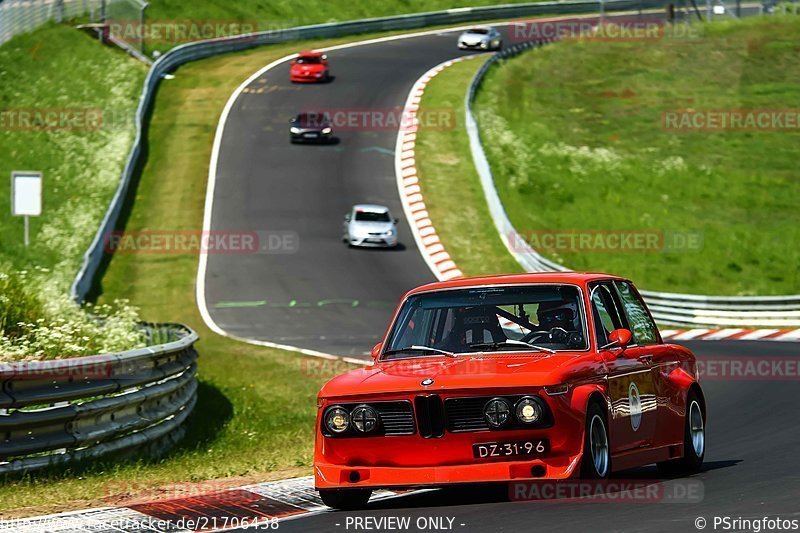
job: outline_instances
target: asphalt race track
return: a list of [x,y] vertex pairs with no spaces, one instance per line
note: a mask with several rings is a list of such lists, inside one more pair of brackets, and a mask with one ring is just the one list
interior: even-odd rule
[[[654,466],[614,474],[616,480],[660,481],[680,495],[681,486],[701,481],[702,500],[694,503],[616,502],[610,496],[607,502],[509,501],[507,486],[477,486],[424,492],[375,503],[359,513],[327,512],[282,522],[279,530],[288,532],[357,531],[352,522],[347,529],[347,517],[410,517],[412,526],[407,531],[420,531],[415,524],[418,518],[442,517],[453,518],[453,531],[476,532],[569,531],[698,531],[694,521],[701,516],[707,521],[706,531],[714,531],[712,517],[800,519],[800,458],[797,453],[800,436],[795,398],[798,392],[797,380],[719,380],[702,381],[708,404],[707,452],[704,472],[688,479],[663,480]],[[686,342],[700,359],[711,357],[791,357],[797,364],[798,343],[732,342]]]
[[[393,309],[406,290],[436,280],[417,249],[398,196],[394,166],[397,128],[336,131],[338,145],[292,145],[289,141],[289,118],[299,111],[345,109],[383,111],[402,109],[413,83],[430,68],[446,60],[466,54],[457,51],[452,33],[386,42],[329,52],[333,82],[322,85],[292,85],[288,76],[288,65],[279,65],[251,84],[254,89],[265,87],[265,93],[244,92],[236,102],[226,124],[220,152],[211,230],[292,232],[298,236],[299,248],[295,253],[208,255],[206,290],[209,312],[218,326],[234,335],[342,355],[364,355],[380,339],[390,320]],[[341,241],[343,215],[356,203],[386,204],[401,221],[399,227],[400,248],[396,250],[350,249]]]

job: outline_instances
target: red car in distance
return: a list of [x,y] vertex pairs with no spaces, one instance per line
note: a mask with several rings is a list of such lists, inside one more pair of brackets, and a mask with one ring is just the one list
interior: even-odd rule
[[662,472],[698,472],[704,459],[706,406],[694,356],[688,348],[664,343],[647,307],[630,280],[603,274],[569,273],[543,273],[452,280],[423,286],[406,293],[384,338],[373,350],[374,365],[348,372],[329,381],[319,393],[314,466],[316,487],[327,506],[351,510],[365,505],[374,489],[442,486],[451,484],[580,478],[603,479],[615,471],[656,463]]
[[299,53],[297,57],[291,61],[290,74],[290,80],[293,82],[324,82],[330,80],[330,73],[328,67],[328,63],[327,56],[320,52],[307,51]]

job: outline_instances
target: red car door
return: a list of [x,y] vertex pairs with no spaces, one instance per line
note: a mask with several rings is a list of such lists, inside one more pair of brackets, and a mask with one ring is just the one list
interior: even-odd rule
[[[657,417],[657,393],[654,374],[648,347],[638,345],[634,336],[626,350],[611,349],[611,353],[616,353],[618,357],[606,360],[609,397],[611,401],[611,410],[609,424],[612,451],[612,455],[644,447],[652,446],[655,438]],[[608,335],[615,329],[630,329],[620,298],[611,282],[602,282],[590,287],[598,348],[608,344]]]
[[615,281],[614,285],[634,340],[637,345],[638,357],[644,361],[650,368],[655,387],[657,406],[657,418],[656,431],[653,446],[663,446],[681,441],[683,432],[683,418],[682,411],[684,407],[683,391],[665,377],[677,366],[678,356],[669,345],[663,343],[654,321],[639,293],[630,282]]

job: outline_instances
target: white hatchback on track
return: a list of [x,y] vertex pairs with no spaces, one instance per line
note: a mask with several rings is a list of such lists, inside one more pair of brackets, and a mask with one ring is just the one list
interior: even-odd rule
[[392,217],[388,208],[384,206],[371,204],[357,204],[344,216],[344,228],[343,239],[349,246],[374,247],[384,247],[389,248],[396,247],[398,243],[397,232],[397,219]]

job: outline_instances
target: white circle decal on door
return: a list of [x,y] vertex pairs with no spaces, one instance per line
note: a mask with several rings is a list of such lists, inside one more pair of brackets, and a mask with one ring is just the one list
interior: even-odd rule
[[634,431],[638,430],[641,424],[642,416],[642,408],[640,395],[637,387],[635,383],[631,381],[629,388],[629,396],[630,418],[631,424]]

